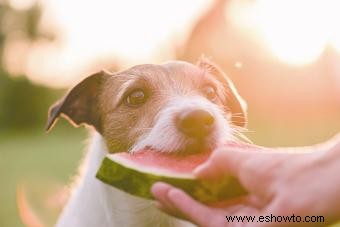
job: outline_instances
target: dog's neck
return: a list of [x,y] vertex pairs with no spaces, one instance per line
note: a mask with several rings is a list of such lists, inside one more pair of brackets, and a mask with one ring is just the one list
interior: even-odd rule
[[75,227],[98,226],[102,227],[109,226],[122,226],[126,227],[131,226],[186,226],[190,223],[179,221],[164,214],[155,208],[153,202],[132,196],[125,193],[103,183],[94,177],[103,159],[108,152],[103,137],[97,133],[94,133],[89,149],[88,153],[85,158],[83,165],[81,167],[79,177],[76,181],[71,196],[60,217],[57,226],[62,227]]

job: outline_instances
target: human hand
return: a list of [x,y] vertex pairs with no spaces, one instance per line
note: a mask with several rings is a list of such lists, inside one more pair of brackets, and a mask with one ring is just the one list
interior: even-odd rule
[[197,168],[194,174],[198,177],[208,179],[219,179],[226,175],[231,175],[237,177],[241,184],[250,192],[248,196],[235,201],[226,201],[214,206],[207,206],[194,200],[182,191],[164,183],[157,183],[151,188],[155,197],[159,202],[158,207],[165,212],[177,217],[188,220],[200,226],[291,226],[304,224],[300,222],[228,222],[225,216],[248,216],[253,215],[257,216],[278,215],[285,216],[298,215],[302,217],[309,216],[324,216],[324,222],[309,222],[307,226],[322,226],[340,219],[340,203],[340,181],[335,179],[340,171],[340,142],[339,137],[335,142],[311,147],[308,153],[303,153],[307,148],[295,148],[291,154],[292,149],[261,149],[247,145],[246,148],[231,146],[221,147],[214,152],[207,162]]

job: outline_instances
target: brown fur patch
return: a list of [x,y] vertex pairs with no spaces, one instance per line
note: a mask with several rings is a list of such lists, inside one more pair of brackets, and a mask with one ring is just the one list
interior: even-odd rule
[[[238,95],[232,84],[216,66],[207,61],[201,61],[197,66],[186,62],[176,61],[172,61],[159,65],[148,64],[135,66],[129,69],[111,75],[105,74],[105,80],[94,90],[99,92],[95,96],[96,115],[96,119],[100,119],[99,125],[95,125],[105,139],[109,149],[111,152],[124,151],[128,150],[140,137],[148,132],[154,126],[157,115],[171,98],[176,96],[182,97],[198,95],[205,96],[202,93],[202,87],[209,85],[215,87],[218,98],[213,102],[226,112],[226,117],[232,113],[245,114]],[[144,90],[148,97],[144,104],[137,107],[132,107],[126,104],[126,97],[136,89]],[[73,122],[91,124],[93,120],[87,119],[79,121],[76,116],[69,116]],[[86,107],[87,103],[78,103],[78,99],[71,102]],[[91,114],[93,115],[93,108],[91,108]],[[69,106],[62,106],[66,109]],[[81,111],[86,111],[84,107]]]

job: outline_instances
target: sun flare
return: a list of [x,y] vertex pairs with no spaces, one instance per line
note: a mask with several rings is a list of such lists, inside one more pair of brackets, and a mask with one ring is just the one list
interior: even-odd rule
[[[214,0],[168,1],[159,1],[155,0],[141,1],[128,0],[124,1],[112,1],[100,0],[96,1],[66,0],[10,0],[11,7],[20,10],[28,8],[37,2],[42,6],[43,12],[40,24],[42,28],[48,28],[57,34],[57,39],[52,43],[41,41],[31,44],[19,39],[10,41],[4,51],[6,68],[13,74],[24,74],[34,81],[56,87],[64,87],[81,78],[99,67],[105,67],[112,62],[124,67],[145,62],[158,62],[175,57],[176,48],[184,42],[200,17],[212,4]],[[233,28],[245,31],[249,40],[258,40],[268,51],[269,58],[276,58],[285,63],[296,66],[309,64],[317,60],[328,45],[340,52],[340,12],[340,0],[317,0],[313,1],[303,0],[272,0],[240,1],[234,0],[227,4],[230,10],[225,10],[226,18],[232,22]]]
[[[294,65],[302,65],[310,63],[316,60],[322,53],[327,45],[331,45],[340,50],[340,27],[338,24],[340,20],[340,14],[338,13],[340,8],[340,1],[332,0],[314,0],[316,1],[302,0],[297,1],[291,0],[258,0],[254,2],[243,2],[234,1],[234,12],[230,11],[235,22],[246,30],[252,30],[256,35],[260,36],[264,45],[268,47],[277,58],[284,62]],[[244,14],[239,13],[241,7]]]
[[324,26],[328,21],[323,5],[320,1],[312,1],[302,0],[296,1],[290,0],[280,1],[258,0],[259,16],[259,26],[269,47],[271,48],[276,56],[285,61],[292,64],[304,64],[314,61],[322,52],[327,42],[328,34],[328,28]]

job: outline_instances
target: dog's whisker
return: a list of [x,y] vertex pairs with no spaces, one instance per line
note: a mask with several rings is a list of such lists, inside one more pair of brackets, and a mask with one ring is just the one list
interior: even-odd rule
[[231,129],[235,137],[236,135],[238,139],[239,138],[246,142],[253,144],[253,143],[247,136],[242,133],[244,133],[243,131],[244,129],[237,127],[239,128],[235,127],[232,127]]
[[233,118],[239,118],[243,120],[244,119],[246,118],[244,116],[232,115]]
[[233,130],[237,130],[242,132],[246,132],[249,130],[246,128],[240,127],[235,125],[231,125],[231,129]]
[[240,115],[244,115],[244,113],[240,112],[234,112],[233,111],[232,116]]

